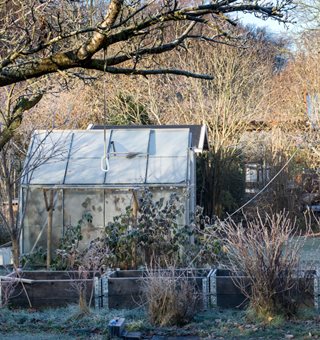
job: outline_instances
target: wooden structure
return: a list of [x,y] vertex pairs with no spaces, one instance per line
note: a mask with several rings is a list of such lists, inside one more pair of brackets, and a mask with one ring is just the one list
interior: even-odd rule
[[[107,299],[105,299],[109,308],[120,309],[129,308],[135,308],[146,303],[144,296],[144,285],[147,279],[147,272],[143,270],[123,270],[119,271],[115,271],[108,275],[107,280],[107,291],[105,291]],[[208,295],[209,287],[208,287],[211,270],[203,269],[177,269],[175,272],[175,280],[188,280],[195,290],[195,293],[199,295],[198,308],[199,310],[208,309]],[[168,277],[168,270],[160,270],[155,272],[161,279],[161,275]]]
[[[19,208],[19,206],[18,199],[13,199],[12,202],[13,211],[15,215],[16,216],[17,216]],[[9,209],[9,202],[6,201],[2,203],[3,211],[4,214],[7,219],[8,219]]]
[[[223,308],[242,308],[247,307],[248,301],[239,287],[239,282],[249,293],[250,289],[250,283],[248,278],[243,273],[239,273],[236,275],[231,275],[230,271],[222,269],[217,269],[214,274],[215,287],[211,291],[211,295],[214,299],[217,306]],[[298,274],[296,288],[293,289],[291,295],[301,306],[318,308],[319,304],[319,275],[314,271],[309,271],[300,276]]]
[[[87,303],[91,300],[91,305],[98,308],[129,309],[136,308],[146,303],[144,296],[144,283],[148,277],[146,271],[140,270],[122,270],[109,272],[101,276],[93,278],[80,278],[78,272],[46,271],[34,271],[22,272],[18,275],[14,273],[6,277],[0,276],[0,292],[2,292],[2,299],[0,293],[0,301],[3,301],[5,286],[14,284],[14,290],[9,301],[10,305],[16,307],[34,308],[57,307],[79,303],[79,293],[75,285],[81,282],[87,285],[86,294]],[[194,286],[195,292],[199,297],[197,309],[202,310],[214,307],[225,308],[244,308],[247,304],[247,300],[239,288],[237,283],[239,279],[250,289],[249,281],[244,275],[231,276],[229,271],[221,269],[181,269],[175,271],[176,280],[187,280]],[[297,277],[298,283],[297,289],[292,292],[292,297],[305,307],[314,307],[317,311],[319,307],[319,284],[320,277],[317,272],[308,272],[304,277]],[[166,276],[165,270],[160,270],[158,274],[161,278],[161,272]]]
[[[79,293],[76,286],[81,282],[87,285],[86,296],[87,302],[89,302],[93,288],[94,279],[79,277],[78,271],[26,271],[18,274],[14,273],[5,277],[1,277],[0,282],[0,286],[2,294],[0,293],[1,303],[3,303],[4,294],[3,293],[8,285],[13,286],[13,290],[9,300],[9,305],[13,307],[34,308],[59,307],[66,306],[70,304],[78,304],[79,300]],[[92,305],[94,305],[94,296],[93,294]]]

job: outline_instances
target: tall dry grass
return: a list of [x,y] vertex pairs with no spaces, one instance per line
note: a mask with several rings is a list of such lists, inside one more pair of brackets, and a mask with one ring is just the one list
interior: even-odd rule
[[175,267],[171,267],[166,270],[159,270],[147,269],[147,274],[144,280],[144,291],[147,303],[147,309],[150,322],[154,325],[163,326],[170,326],[174,325],[181,326],[191,321],[197,310],[197,305],[199,301],[199,293],[196,292],[195,284],[195,280],[191,278],[185,273],[181,272],[177,275]]
[[[245,218],[241,223],[235,223],[232,218],[220,223],[219,233],[227,259],[224,266],[231,271],[235,283],[249,300],[249,307],[259,319],[271,320],[276,316],[291,316],[296,314],[301,302],[303,294],[307,292],[312,279],[305,277],[311,274],[310,270],[302,271],[300,264],[300,257],[304,238],[285,212],[261,216],[258,211],[256,216],[252,219]],[[300,241],[295,241],[299,235]],[[239,271],[241,275],[237,277]],[[305,279],[296,279],[300,277]]]

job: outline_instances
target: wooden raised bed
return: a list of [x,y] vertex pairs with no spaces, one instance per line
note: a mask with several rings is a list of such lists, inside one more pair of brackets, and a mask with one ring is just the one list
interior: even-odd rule
[[[71,304],[77,304],[79,300],[79,295],[73,284],[79,277],[77,272],[55,271],[27,271],[19,273],[19,277],[15,274],[11,274],[12,278],[18,280],[10,299],[9,304],[14,307],[29,307],[28,296],[32,306],[36,308],[65,306]],[[143,282],[147,274],[144,270],[123,270],[105,273],[101,278],[87,279],[87,301],[89,301],[93,290],[92,306],[117,309],[134,308],[145,303],[143,295]],[[245,297],[228,271],[221,269],[210,270],[204,269],[196,269],[194,270],[177,270],[175,274],[183,280],[188,280],[194,284],[195,290],[199,297],[198,309],[206,309],[210,307],[231,308],[244,308],[247,302]],[[302,292],[293,292],[293,296],[298,299],[302,305],[318,309],[319,303],[320,276],[313,272],[305,278],[297,278],[301,286],[308,287]],[[0,293],[5,288],[6,281],[0,280]],[[248,290],[251,287],[248,281]],[[22,282],[18,281],[22,278]]]
[[[233,278],[229,270],[217,269],[214,274],[215,282],[211,281],[210,291],[211,301],[214,301],[217,306],[223,308],[243,308],[247,306],[248,302],[245,296],[237,284],[240,277],[242,283],[250,292],[250,284],[248,279],[243,274],[239,274]],[[319,293],[318,286],[319,277],[315,271],[307,272],[305,277],[297,277],[297,288],[292,291],[291,296],[302,306],[318,308]],[[214,280],[213,276],[210,280]]]
[[[110,274],[105,278],[102,279],[107,281],[104,284],[105,289],[104,294],[108,296],[105,302],[109,308],[121,309],[128,308],[135,308],[145,303],[143,291],[143,283],[147,275],[146,271],[140,270],[122,270],[120,271],[116,271]],[[176,277],[182,280],[187,280],[194,284],[196,293],[199,294],[199,299],[198,308],[203,309],[207,308],[208,278],[209,270],[186,270],[183,269],[175,271]],[[161,270],[159,275],[165,272],[165,270]]]
[[[66,306],[69,304],[77,304],[79,300],[79,294],[74,284],[79,280],[79,276],[78,272],[54,271],[24,271],[18,274],[20,275],[14,274],[10,275],[12,280],[4,279],[1,280],[1,290],[3,294],[6,285],[10,285],[14,282],[14,289],[9,300],[9,306],[16,307],[30,307],[29,300],[33,308],[56,307]],[[93,280],[88,278],[86,282],[87,286],[87,301],[90,300],[91,293],[93,286]],[[94,304],[94,295],[92,301]]]

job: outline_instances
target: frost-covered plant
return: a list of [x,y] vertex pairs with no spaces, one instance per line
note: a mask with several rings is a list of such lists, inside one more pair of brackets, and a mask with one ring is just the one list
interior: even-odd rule
[[[286,212],[269,215],[262,217],[258,211],[256,217],[252,219],[245,218],[241,223],[236,223],[230,219],[220,223],[219,231],[228,261],[223,264],[234,276],[234,282],[248,299],[250,309],[256,317],[265,321],[271,320],[276,316],[292,316],[296,314],[310,288],[312,271],[301,271],[300,262],[300,255],[305,239],[297,229],[294,222],[290,220]],[[238,272],[243,273],[239,278]]]
[[80,265],[79,259],[81,258],[81,252],[79,248],[80,243],[82,239],[82,226],[86,223],[92,221],[92,215],[86,211],[78,222],[76,226],[71,226],[73,225],[66,226],[63,238],[60,240],[60,244],[56,250],[56,256],[54,257],[52,267],[59,269],[65,269],[72,268],[76,267]]
[[168,263],[174,263],[178,266],[187,266],[191,261],[193,265],[206,264],[212,264],[219,250],[219,244],[206,241],[206,233],[200,230],[197,212],[194,223],[188,225],[180,224],[184,213],[184,201],[179,194],[173,192],[166,201],[164,198],[154,201],[152,191],[144,190],[139,203],[139,209],[137,216],[133,216],[131,207],[127,207],[125,213],[114,218],[113,222],[110,222],[105,229],[104,237],[111,251],[114,266],[127,269],[141,266],[164,265]]
[[21,258],[21,263],[23,267],[28,266],[35,267],[40,266],[44,266],[46,262],[46,250],[39,246],[38,248],[37,246],[33,252],[24,254]]
[[179,260],[180,250],[181,246],[189,239],[189,232],[187,228],[179,224],[179,220],[184,212],[184,205],[177,193],[172,193],[167,201],[163,198],[157,201],[153,201],[153,196],[151,191],[145,190],[142,194],[139,204],[139,210],[136,217],[133,216],[131,207],[127,207],[124,214],[114,217],[113,222],[108,223],[105,229],[105,239],[111,250],[114,255],[114,265],[123,268],[135,268],[141,265],[150,264],[154,262],[160,263],[165,255],[167,261],[169,259]]
[[10,301],[10,298],[14,292],[17,285],[18,285],[18,281],[13,278],[15,277],[12,277],[13,272],[10,273],[9,269],[5,268],[8,273],[6,276],[0,279],[0,308],[4,308],[7,307]]
[[143,282],[143,286],[147,304],[147,312],[151,324],[159,326],[181,326],[191,321],[197,310],[197,305],[200,297],[196,290],[196,281],[192,276],[188,276],[186,272],[180,272],[177,274],[175,267],[171,267],[164,270],[154,270],[147,268],[147,274]]
[[79,296],[79,308],[81,314],[88,314],[90,311],[90,306],[93,298],[94,286],[94,278],[103,272],[108,264],[108,253],[109,251],[103,240],[97,239],[92,241],[91,240],[89,247],[82,251],[78,253],[77,261],[76,272],[71,274],[72,278],[75,279],[71,283],[72,288],[76,290]]

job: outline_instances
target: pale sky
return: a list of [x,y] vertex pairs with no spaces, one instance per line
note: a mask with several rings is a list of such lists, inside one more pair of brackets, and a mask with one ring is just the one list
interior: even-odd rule
[[263,28],[261,27],[266,27],[269,32],[270,30],[270,33],[277,34],[293,34],[296,28],[295,25],[291,24],[287,25],[287,28],[283,23],[279,23],[278,21],[270,19],[266,20],[262,20],[249,13],[245,14],[242,13],[238,15],[238,17],[241,23],[245,25],[251,24]]

